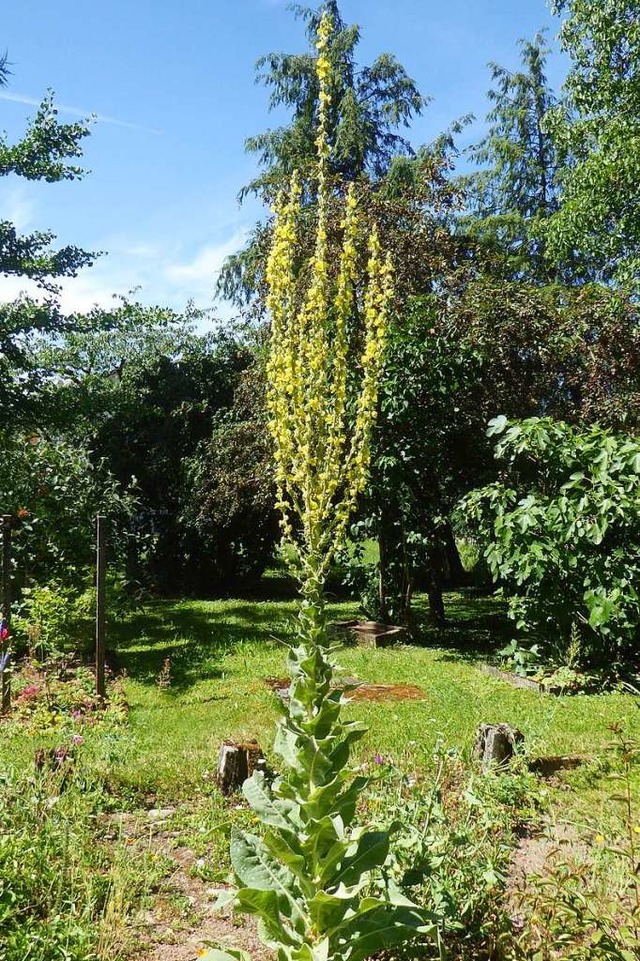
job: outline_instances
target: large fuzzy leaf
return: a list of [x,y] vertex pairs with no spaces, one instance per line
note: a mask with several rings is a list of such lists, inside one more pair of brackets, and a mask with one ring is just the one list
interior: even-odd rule
[[258,890],[254,888],[241,888],[237,893],[238,910],[248,914],[257,915],[261,920],[266,935],[272,945],[284,944],[289,945],[297,945],[301,942],[283,922],[280,911],[281,901],[275,891]]
[[308,919],[302,907],[302,903],[297,896],[297,884],[294,876],[290,871],[271,856],[261,840],[253,835],[245,834],[236,831],[232,835],[230,849],[232,863],[236,874],[244,888],[260,891],[274,891],[278,897],[278,908],[281,914],[289,918],[296,927],[300,925],[304,927],[308,925]]
[[304,766],[299,756],[298,749],[299,737],[281,722],[277,727],[276,734],[274,741],[274,750],[282,759],[287,767],[301,774],[304,770]]
[[250,954],[244,951],[234,949],[222,950],[213,948],[202,957],[201,961],[252,961]]
[[266,782],[263,772],[257,771],[243,783],[242,791],[252,808],[258,815],[262,823],[285,830],[295,830],[299,827],[300,823],[295,804],[274,798]]
[[353,896],[347,898],[319,891],[309,903],[309,911],[312,922],[316,931],[331,935],[334,929],[342,923],[347,913],[352,910]]
[[357,841],[356,850],[344,858],[340,869],[333,878],[323,879],[323,883],[328,884],[340,882],[347,887],[358,882],[362,876],[383,865],[387,858],[389,851],[389,834],[385,831],[378,831],[364,833]]
[[348,780],[349,776],[348,772],[341,772],[330,782],[314,790],[307,805],[307,809],[311,817],[320,821],[327,813],[338,814],[346,826],[350,824],[354,816],[358,798],[369,782],[367,777],[356,777],[349,786],[340,792],[340,786]]
[[323,871],[331,871],[344,857],[349,843],[343,836],[343,826],[339,817],[332,818],[327,816],[319,821],[310,821],[307,828],[308,838],[304,845],[304,852],[313,871],[317,873],[319,869]]
[[435,925],[425,914],[416,908],[400,907],[383,902],[362,913],[358,912],[352,919],[348,919],[339,931],[337,940],[339,950],[344,950],[350,961],[362,961],[379,951],[382,945],[386,949],[411,941],[419,935],[431,932]]
[[265,846],[273,857],[283,864],[302,882],[308,878],[307,861],[302,852],[300,844],[296,836],[289,831],[285,832],[269,831],[265,834],[264,841]]
[[293,878],[290,872],[271,857],[258,837],[245,833],[234,831],[231,838],[230,849],[231,860],[235,872],[243,887],[267,891],[271,890],[289,897],[292,886]]

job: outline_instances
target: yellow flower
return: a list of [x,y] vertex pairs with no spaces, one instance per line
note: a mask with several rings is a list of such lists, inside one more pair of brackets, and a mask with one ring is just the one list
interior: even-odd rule
[[597,834],[594,838],[594,842],[597,844],[601,845],[605,843],[605,837],[601,834]]
[[[271,319],[271,341],[267,367],[269,429],[274,445],[277,503],[284,538],[294,545],[307,577],[318,578],[344,539],[349,518],[366,483],[370,459],[370,436],[376,417],[388,315],[393,286],[390,259],[383,257],[377,232],[369,236],[367,274],[361,277],[358,267],[362,222],[353,185],[348,190],[341,219],[343,235],[334,275],[328,236],[329,207],[332,197],[328,185],[330,83],[331,65],[328,53],[333,24],[325,14],[318,30],[316,71],[320,91],[317,154],[318,207],[314,250],[307,273],[308,281],[304,290],[298,285],[298,227],[302,212],[302,188],[295,174],[288,190],[276,201],[273,237],[266,270],[268,290],[267,305]],[[362,344],[357,364],[353,359],[355,345]],[[300,543],[294,539],[294,527],[301,529]],[[354,330],[361,316],[361,330]]]

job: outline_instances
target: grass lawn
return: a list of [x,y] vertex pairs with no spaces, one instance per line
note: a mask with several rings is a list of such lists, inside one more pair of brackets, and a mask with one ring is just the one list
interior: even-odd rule
[[[218,752],[222,740],[256,738],[269,756],[277,710],[276,698],[264,680],[286,674],[284,638],[291,632],[296,602],[285,595],[276,600],[251,598],[210,601],[154,601],[109,630],[109,645],[118,669],[124,673],[124,690],[129,708],[128,722],[117,727],[84,727],[79,762],[90,783],[100,784],[102,810],[141,816],[151,808],[171,806],[172,845],[181,844],[207,860],[196,870],[207,882],[222,880],[226,875],[229,825],[248,822],[249,811],[223,800],[214,783]],[[447,597],[449,625],[443,633],[425,630],[422,644],[376,649],[343,646],[338,655],[342,674],[373,684],[416,684],[423,692],[422,700],[353,700],[346,709],[349,715],[366,721],[370,730],[359,746],[356,763],[370,763],[378,754],[410,773],[431,770],[431,755],[437,742],[456,751],[468,761],[479,722],[508,722],[523,731],[529,755],[583,754],[591,761],[578,770],[555,778],[544,787],[551,818],[611,836],[616,832],[608,773],[609,725],[616,722],[640,742],[638,699],[622,694],[556,696],[516,687],[483,671],[483,661],[510,636],[501,605],[494,599],[458,594]],[[34,734],[9,723],[0,744],[2,769],[30,773],[36,748],[57,746],[61,732],[54,727]],[[347,602],[334,602],[329,615],[338,621],[356,615],[355,607]],[[126,838],[119,837],[120,860],[127,864]],[[121,883],[131,888],[148,883],[141,877]],[[640,798],[640,772],[635,765],[634,788]],[[147,859],[160,856],[147,850]],[[86,811],[87,826],[94,815]]]
[[[276,712],[275,698],[263,680],[285,674],[283,638],[290,632],[295,612],[295,600],[232,599],[215,601],[155,601],[111,630],[109,638],[119,668],[126,673],[125,692],[130,709],[129,724],[121,733],[86,735],[87,750],[118,793],[177,799],[194,795],[214,770],[221,740],[254,737],[269,751]],[[482,671],[482,659],[503,643],[505,628],[500,603],[492,599],[449,595],[450,627],[442,634],[426,634],[424,646],[402,646],[386,649],[343,647],[338,658],[343,673],[369,683],[410,683],[422,688],[424,700],[352,702],[348,714],[366,721],[370,730],[360,747],[361,756],[380,754],[393,757],[415,754],[415,763],[440,740],[468,758],[479,722],[508,722],[523,731],[531,755],[581,754],[600,760],[611,738],[608,726],[617,721],[633,736],[640,739],[638,700],[623,694],[555,696],[515,687]],[[32,756],[34,739],[18,732],[1,743],[4,763],[26,763]],[[338,620],[355,615],[354,606],[344,602],[331,604],[330,616]],[[597,802],[597,776],[572,775]],[[168,687],[160,687],[157,679],[169,657]],[[43,743],[55,743],[55,734],[39,736]]]

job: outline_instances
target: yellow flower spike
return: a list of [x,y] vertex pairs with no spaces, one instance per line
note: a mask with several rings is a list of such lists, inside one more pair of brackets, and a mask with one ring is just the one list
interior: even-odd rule
[[[267,305],[271,318],[271,341],[267,367],[267,409],[274,448],[277,501],[283,538],[296,548],[302,578],[318,582],[343,539],[356,500],[365,487],[370,458],[370,434],[375,422],[393,280],[390,258],[383,257],[377,232],[369,236],[367,275],[359,276],[358,254],[362,225],[354,186],[348,188],[341,220],[343,239],[334,275],[328,237],[330,191],[328,182],[331,61],[328,52],[333,23],[325,14],[318,30],[316,73],[319,89],[317,161],[318,208],[315,241],[306,291],[300,289],[296,271],[297,233],[302,211],[302,188],[296,175],[276,203],[273,237],[266,272],[268,290]],[[362,344],[357,364],[353,359],[355,342]],[[359,317],[362,329],[355,331]],[[301,531],[297,540],[294,527]]]

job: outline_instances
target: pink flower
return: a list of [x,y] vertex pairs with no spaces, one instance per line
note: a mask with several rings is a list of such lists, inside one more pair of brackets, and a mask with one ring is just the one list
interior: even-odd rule
[[84,743],[84,739],[81,735],[77,734],[71,738],[73,744],[78,746]]
[[380,765],[384,763],[384,760],[382,756],[378,754],[376,754],[373,759],[376,764]]
[[5,620],[3,618],[0,622],[0,642],[5,641],[9,639],[9,630]]

